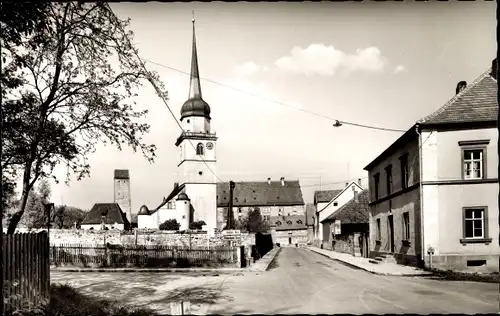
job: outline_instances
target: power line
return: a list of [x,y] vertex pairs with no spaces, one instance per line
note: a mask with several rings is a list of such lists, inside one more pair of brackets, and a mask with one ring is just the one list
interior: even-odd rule
[[[134,48],[132,44],[127,36],[124,36],[127,40],[129,46],[133,49],[135,57],[138,59],[141,65],[147,76],[147,78],[171,114],[177,124],[183,133],[185,132],[181,124],[177,118],[168,104],[162,92],[151,77],[143,61]],[[103,3],[108,9],[111,14],[115,19],[120,30],[125,34],[126,34],[118,19],[110,7],[108,3]],[[221,182],[223,182],[215,173],[210,167],[204,159],[200,156],[201,161],[205,164],[209,171]],[[196,148],[190,139],[185,139],[190,143],[194,150],[196,150]]]
[[[345,121],[338,120],[325,115],[314,112],[287,104],[283,102],[278,101],[269,99],[259,95],[230,86],[220,83],[210,79],[199,77],[203,80],[220,86],[240,92],[257,97],[261,99],[285,106],[300,111],[323,118],[342,124],[371,129],[379,130],[383,131],[400,132],[406,132],[406,130],[379,127],[375,126],[361,124]],[[156,62],[147,59],[143,59],[146,61],[159,66],[178,72],[183,74],[190,75],[190,73]]]

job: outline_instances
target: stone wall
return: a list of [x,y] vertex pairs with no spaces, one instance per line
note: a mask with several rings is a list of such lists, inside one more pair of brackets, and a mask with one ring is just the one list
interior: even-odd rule
[[[137,233],[128,231],[127,232],[115,230],[101,231],[66,229],[50,229],[50,243],[54,245],[69,244],[102,244],[106,243],[115,244],[162,245],[166,245],[190,247],[206,247],[210,244],[210,247],[219,246],[229,246],[229,242],[223,239],[222,234],[217,234],[209,239],[206,232],[181,233],[166,231],[137,230]],[[246,246],[255,245],[255,235],[251,234],[241,233],[241,242],[233,242],[233,246],[245,245]]]

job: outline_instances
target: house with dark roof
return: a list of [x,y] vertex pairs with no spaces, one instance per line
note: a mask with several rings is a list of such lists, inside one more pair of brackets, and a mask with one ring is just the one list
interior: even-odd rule
[[468,85],[464,80],[458,83],[453,97],[435,112],[418,121],[363,169],[369,172],[370,202],[369,222],[370,228],[370,255],[391,257],[399,262],[429,266],[432,254],[432,267],[464,271],[498,271],[499,242],[498,207],[498,179],[496,170],[498,165],[498,141],[497,62],[495,58],[491,68]]
[[354,256],[361,256],[368,257],[369,213],[369,190],[364,190],[359,193],[355,190],[354,197],[329,216],[323,221],[325,230],[330,232],[329,239],[324,241],[324,248],[340,252],[352,254]]
[[[237,220],[247,216],[248,212],[256,208],[260,210],[264,220],[270,221],[271,217],[282,216],[302,216],[304,224],[305,222],[305,206],[299,180],[286,180],[282,177],[279,181],[272,181],[269,178],[268,181],[236,182],[233,193],[233,216]],[[218,229],[223,229],[227,222],[227,217],[229,206],[230,197],[229,182],[218,182],[217,188]]]
[[308,243],[307,236],[307,227],[306,223],[305,216],[301,215],[292,215],[288,216],[272,216],[270,220],[271,234],[273,238],[273,242],[282,246],[304,246]]
[[130,223],[127,218],[125,212],[123,212],[118,203],[96,203],[88,213],[84,219],[81,224],[81,229],[88,230],[116,229],[120,230],[124,230],[129,229]]
[[[339,190],[317,191],[314,194],[314,204],[316,209],[315,216],[315,242],[316,246],[323,246],[324,241],[328,243],[330,233],[328,229],[329,225],[322,223],[325,219],[354,197],[354,192],[359,192],[363,190],[361,186],[361,179],[358,179],[358,183],[354,181],[346,183],[345,187]],[[326,230],[324,230],[324,225],[328,226]]]

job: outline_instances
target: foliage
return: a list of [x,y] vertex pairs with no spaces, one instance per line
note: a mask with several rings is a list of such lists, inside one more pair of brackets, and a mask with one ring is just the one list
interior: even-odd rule
[[190,223],[189,228],[190,229],[196,230],[200,230],[203,228],[201,227],[207,224],[202,220],[200,221],[198,221]]
[[80,224],[84,219],[86,215],[85,211],[79,208],[65,205],[58,205],[55,209],[51,215],[51,225],[55,226],[56,228],[63,229],[73,228],[76,222],[76,228],[80,228]]
[[96,315],[109,316],[114,315],[133,316],[148,316],[157,315],[152,310],[127,306],[115,301],[99,298],[81,293],[76,289],[66,284],[52,284],[50,287],[50,301],[48,305],[37,308],[19,311],[15,314],[22,316],[33,316],[37,315],[44,316],[52,316],[65,315],[80,316]]
[[162,230],[179,230],[180,226],[176,219],[170,219],[168,220],[167,220],[161,224],[160,223],[159,229]]
[[[16,179],[19,174],[22,179],[21,202],[16,213],[12,216],[8,230],[11,234],[23,215],[29,198],[29,193],[39,179],[53,177],[52,172],[59,163],[67,166],[66,182],[73,173],[79,180],[90,174],[90,166],[87,162],[88,156],[94,152],[98,143],[112,143],[121,150],[124,145],[140,151],[150,162],[154,160],[156,147],[144,142],[143,137],[149,130],[149,125],[141,121],[148,112],[134,110],[132,99],[145,80],[153,83],[159,96],[166,97],[166,93],[156,73],[146,71],[142,63],[137,57],[137,51],[132,45],[132,32],[127,30],[130,22],[117,19],[107,4],[103,2],[88,3],[84,2],[48,2],[32,15],[33,22],[26,25],[30,31],[25,32],[10,28],[12,34],[7,35],[2,32],[2,108],[4,113],[2,169]],[[6,13],[15,16],[22,15],[23,7],[14,7]],[[2,16],[2,26],[12,25],[10,20]]]
[[265,232],[269,231],[269,224],[264,220],[258,207],[256,207],[248,212],[247,216],[241,219],[236,222],[236,229],[240,229],[240,230],[252,233]]
[[37,187],[36,190],[32,190],[29,195],[26,207],[25,214],[21,220],[20,223],[25,225],[29,228],[46,228],[48,223],[47,218],[48,214],[46,212],[44,204],[49,202],[51,194],[51,188],[49,182],[46,180],[42,180]]

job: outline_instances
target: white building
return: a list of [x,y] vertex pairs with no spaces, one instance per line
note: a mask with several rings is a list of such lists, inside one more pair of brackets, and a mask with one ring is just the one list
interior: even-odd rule
[[169,219],[175,218],[181,225],[181,230],[189,227],[189,223],[195,221],[204,221],[210,231],[217,227],[217,214],[216,157],[216,134],[211,129],[210,105],[202,99],[202,95],[199,75],[194,24],[193,19],[193,36],[191,70],[189,97],[182,107],[180,120],[183,130],[176,143],[179,151],[180,161],[178,166],[181,179],[181,186],[176,185],[170,195],[155,209],[151,211],[145,206],[141,207],[138,217],[138,228],[159,228],[160,224]]

